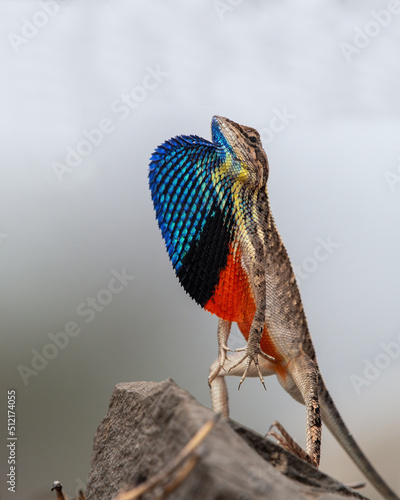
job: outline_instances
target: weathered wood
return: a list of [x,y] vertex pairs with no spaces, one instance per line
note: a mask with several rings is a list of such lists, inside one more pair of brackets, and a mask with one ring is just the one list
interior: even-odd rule
[[[213,418],[212,411],[199,404],[193,397],[169,379],[159,383],[147,382],[122,383],[117,385],[112,396],[108,412],[99,427],[95,436],[91,470],[87,488],[87,500],[111,500],[118,492],[133,488],[156,474],[179,453],[205,422]],[[330,500],[348,498],[364,498],[333,479],[293,456],[274,443],[232,421],[220,420],[195,451],[198,459],[192,471],[167,497],[171,500],[185,499],[196,500],[235,500],[270,499],[285,500],[289,498]],[[161,498],[159,489],[143,495],[144,499]]]

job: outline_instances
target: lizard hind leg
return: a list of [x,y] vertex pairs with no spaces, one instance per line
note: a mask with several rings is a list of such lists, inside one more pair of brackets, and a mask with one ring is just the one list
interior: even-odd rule
[[[320,406],[318,396],[318,368],[315,362],[302,351],[298,356],[293,359],[287,364],[285,377],[278,375],[278,380],[286,391],[296,400],[305,405],[306,409],[306,449],[304,450],[298,445],[282,425],[277,422],[273,423],[270,430],[267,435],[275,437],[280,445],[295,455],[318,468],[320,460],[321,434],[321,425]],[[274,426],[281,434],[271,430]]]
[[[299,458],[307,462],[316,467],[318,466],[310,455],[299,445],[279,422],[274,421],[271,425],[266,437],[274,437],[280,446]],[[278,432],[274,431],[273,428],[276,428]]]
[[230,334],[231,328],[232,323],[230,321],[219,319],[218,324],[217,336],[218,342],[218,361],[214,363],[210,369],[210,373],[208,379],[209,387],[216,378],[219,374],[221,370],[225,370],[224,366],[226,361],[226,355],[227,351],[231,351],[227,345],[228,339]]

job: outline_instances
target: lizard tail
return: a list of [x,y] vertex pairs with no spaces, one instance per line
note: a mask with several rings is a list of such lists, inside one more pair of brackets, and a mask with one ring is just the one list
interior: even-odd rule
[[340,415],[322,379],[321,379],[318,393],[323,422],[369,481],[382,496],[388,500],[400,500],[393,490],[387,484],[372,465],[350,433],[346,425]]

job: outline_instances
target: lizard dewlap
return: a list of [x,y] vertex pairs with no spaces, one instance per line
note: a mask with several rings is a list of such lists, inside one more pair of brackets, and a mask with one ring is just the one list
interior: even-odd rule
[[[192,298],[204,307],[211,297],[218,282],[220,271],[226,267],[230,243],[234,236],[231,224],[226,224],[230,219],[230,194],[227,189],[217,183],[217,188],[213,183],[212,174],[223,164],[225,156],[223,150],[214,144],[195,136],[181,136],[170,140],[158,147],[151,157],[149,178],[152,196],[158,222],[173,266],[182,285]],[[225,202],[221,203],[219,198],[225,198]]]
[[149,177],[152,196],[158,222],[170,258],[178,278],[187,293],[199,304],[207,310],[226,320],[241,323],[246,331],[242,332],[247,336],[255,311],[255,307],[247,274],[243,266],[241,245],[246,243],[243,237],[247,226],[254,226],[254,220],[243,216],[243,207],[250,207],[254,193],[248,190],[246,181],[249,176],[245,164],[236,160],[230,147],[222,132],[218,118],[214,117],[212,123],[213,143],[195,136],[181,136],[171,139],[158,147],[151,157]]

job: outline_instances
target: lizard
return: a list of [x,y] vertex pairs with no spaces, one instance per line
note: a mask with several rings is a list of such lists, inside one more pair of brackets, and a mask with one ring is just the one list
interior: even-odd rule
[[[297,401],[306,406],[306,446],[304,451],[278,421],[273,424],[279,433],[271,430],[269,434],[277,438],[281,445],[304,460],[318,468],[320,460],[322,420],[354,462],[385,499],[400,500],[374,468],[350,433],[328,391],[320,372],[294,272],[286,249],[277,229],[270,209],[267,185],[269,174],[269,163],[258,132],[254,129],[220,116],[213,116],[211,125],[212,142],[195,135],[181,135],[166,141],[155,149],[150,159],[149,184],[157,221],[175,272],[185,291],[204,309],[218,316],[218,358],[210,367],[209,380],[213,410],[229,417],[228,398],[225,375],[241,376],[239,387],[247,376],[259,377],[265,388],[263,377],[275,374],[283,388]],[[228,340],[232,323],[236,323],[247,342],[246,346],[228,354]]]

